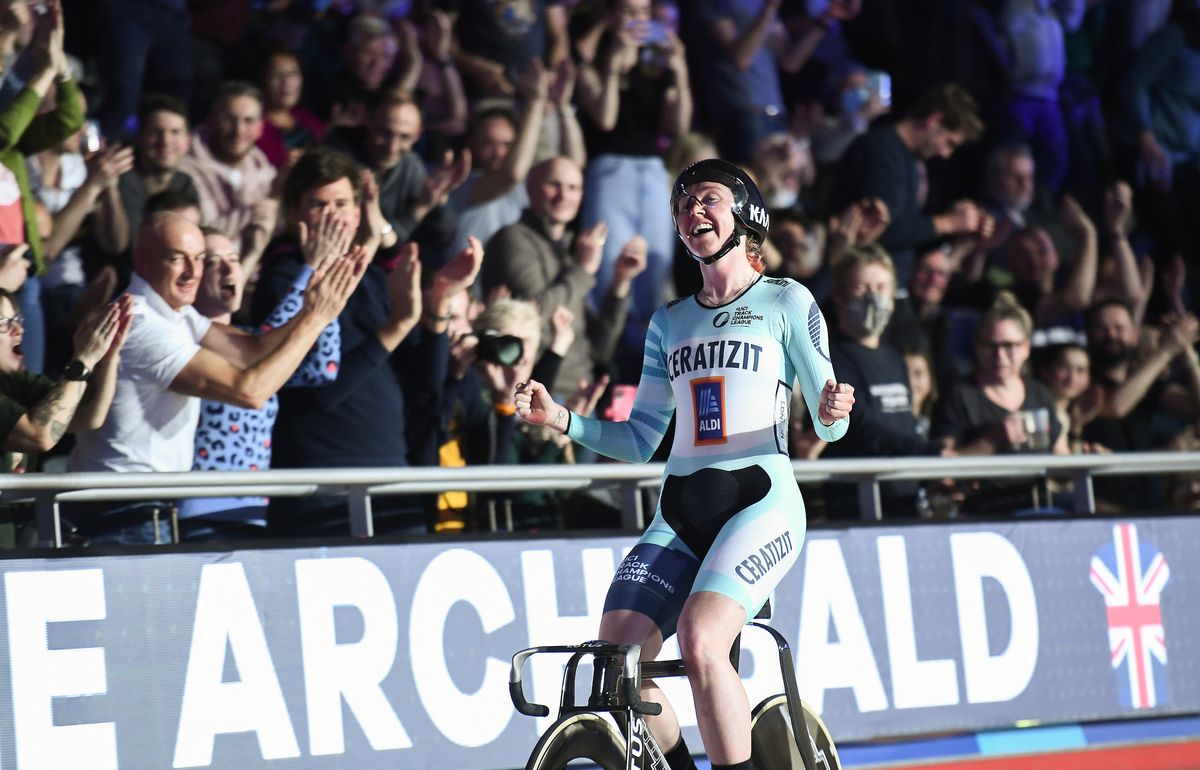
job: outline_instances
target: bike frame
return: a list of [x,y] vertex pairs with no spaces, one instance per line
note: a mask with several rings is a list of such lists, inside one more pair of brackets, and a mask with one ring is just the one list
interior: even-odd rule
[[[641,646],[636,644],[619,645],[602,641],[592,641],[579,645],[553,645],[530,648],[514,653],[510,675],[510,696],[518,712],[529,716],[544,717],[549,715],[549,707],[527,701],[524,696],[522,674],[526,661],[534,655],[545,653],[570,654],[563,676],[558,718],[578,712],[607,713],[611,715],[625,734],[625,767],[629,770],[669,770],[664,754],[642,716],[661,714],[661,704],[640,700],[641,679],[686,676],[685,663],[680,659],[640,662]],[[757,626],[770,634],[777,643],[788,712],[797,747],[807,770],[829,769],[830,765],[812,737],[801,707],[789,645],[780,632],[764,623],[752,621],[747,625]],[[576,704],[576,673],[579,664],[586,656],[593,660],[593,681],[586,705]],[[740,649],[740,634],[731,652],[731,659],[736,667]]]

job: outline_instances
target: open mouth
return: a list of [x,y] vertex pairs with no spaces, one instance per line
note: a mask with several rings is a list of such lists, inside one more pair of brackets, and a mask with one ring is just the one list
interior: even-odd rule
[[714,227],[711,224],[703,223],[694,226],[689,234],[693,237],[700,237],[714,231]]
[[235,283],[230,282],[228,283],[222,283],[219,287],[220,296],[226,300],[232,300],[236,295],[237,291],[237,287]]
[[16,356],[23,358],[23,349],[22,344],[19,343],[13,346],[12,351]]

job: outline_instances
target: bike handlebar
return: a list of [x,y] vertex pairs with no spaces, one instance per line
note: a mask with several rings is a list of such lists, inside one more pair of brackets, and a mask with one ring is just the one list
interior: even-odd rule
[[514,654],[510,671],[509,694],[516,710],[523,715],[538,717],[549,716],[549,707],[528,701],[524,696],[522,674],[526,661],[535,654],[544,653],[607,655],[623,655],[622,692],[630,707],[638,713],[646,715],[659,715],[662,710],[661,704],[641,700],[638,692],[640,684],[639,668],[641,647],[635,644],[619,645],[599,641],[576,645],[556,645],[535,647],[522,650]]

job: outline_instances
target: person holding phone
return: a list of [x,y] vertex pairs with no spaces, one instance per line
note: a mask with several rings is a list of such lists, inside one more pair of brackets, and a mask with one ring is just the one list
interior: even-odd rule
[[[677,234],[703,274],[702,290],[656,310],[647,330],[642,374],[629,421],[615,422],[589,419],[554,402],[544,385],[534,379],[516,386],[516,413],[528,423],[548,427],[597,452],[620,460],[644,462],[653,454],[674,414],[676,427],[655,518],[615,576],[608,593],[598,638],[617,643],[640,643],[644,660],[654,659],[666,638],[677,633],[694,699],[699,729],[714,770],[751,770],[750,704],[728,654],[734,639],[798,559],[806,527],[805,508],[788,456],[789,409],[796,377],[819,438],[834,442],[847,433],[855,389],[835,379],[825,322],[808,289],[789,278],[764,278],[760,250],[770,224],[763,197],[746,172],[731,163],[709,158],[686,168],[675,182],[669,200]],[[644,681],[642,698],[664,705],[660,716],[646,718],[673,770],[696,767],[680,733],[678,719],[654,682]],[[761,552],[771,554],[752,567],[744,566]]]
[[685,51],[674,31],[651,16],[651,0],[609,0],[596,55],[582,62],[577,85],[582,125],[593,155],[586,169],[581,226],[590,227],[603,219],[610,231],[590,298],[598,306],[608,292],[622,248],[636,234],[647,240],[648,266],[635,283],[627,326],[635,351],[650,314],[668,297],[675,244],[668,221],[643,202],[667,196],[671,182],[660,154],[663,141],[673,141],[690,128],[693,104]]

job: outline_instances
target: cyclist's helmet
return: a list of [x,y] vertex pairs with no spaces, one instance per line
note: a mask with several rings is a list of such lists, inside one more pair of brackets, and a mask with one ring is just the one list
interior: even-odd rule
[[732,191],[734,198],[732,209],[735,221],[735,233],[718,253],[709,258],[702,258],[692,254],[693,258],[708,264],[720,259],[739,243],[741,235],[754,235],[760,244],[765,242],[769,228],[769,215],[764,198],[749,175],[735,164],[716,158],[700,161],[693,164],[680,173],[673,186],[670,201],[672,220],[677,221],[679,201],[686,196],[688,187],[699,182],[716,182],[724,185]]

